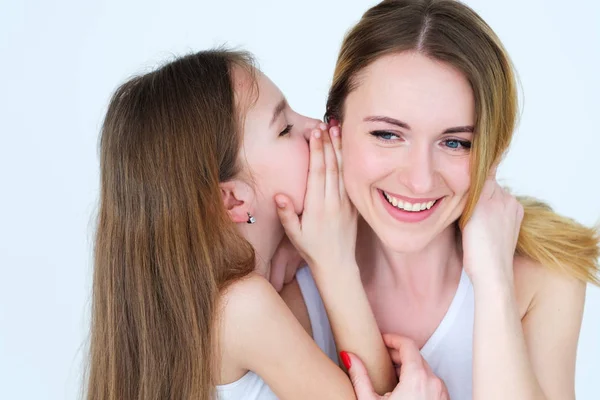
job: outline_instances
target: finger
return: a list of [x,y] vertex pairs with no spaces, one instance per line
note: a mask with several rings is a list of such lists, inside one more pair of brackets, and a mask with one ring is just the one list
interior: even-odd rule
[[343,167],[342,148],[341,129],[339,126],[335,126],[331,128],[330,127],[329,131],[331,138],[337,161],[338,171],[339,188],[339,192],[341,197],[345,195],[345,190],[343,178]]
[[293,245],[287,235],[284,235],[273,256],[270,263],[270,275],[269,279],[271,283],[278,292],[280,292],[284,285],[289,282],[287,281],[288,271],[293,269],[295,274],[296,267],[295,269],[291,264],[298,258],[300,258],[298,251]]
[[402,366],[401,372],[407,369],[423,367],[423,359],[416,345],[412,340],[402,336],[393,334],[385,334],[382,336],[387,347],[396,350],[395,354],[392,357],[392,361],[396,364]]
[[283,226],[288,237],[293,243],[297,242],[300,238],[301,232],[301,228],[299,218],[295,211],[293,206],[290,200],[287,196],[281,194],[275,195],[275,201],[277,205],[277,212],[280,220]]
[[307,189],[305,197],[305,208],[310,207],[313,202],[320,203],[325,195],[325,166],[322,133],[319,129],[314,129],[311,134],[310,143],[309,170],[307,184]]
[[292,257],[288,262],[287,267],[285,271],[284,284],[291,283],[294,278],[298,269],[306,264],[306,263],[298,253]]
[[352,353],[348,353],[342,352],[342,359],[344,359],[344,353],[348,357],[344,363],[347,369],[353,386],[358,400],[370,400],[377,399],[378,397],[372,385],[366,369],[360,359]]
[[278,250],[271,261],[271,266],[269,280],[277,292],[280,292],[283,287],[286,270],[287,267],[285,263],[280,255]]
[[326,124],[319,124],[322,131],[323,144],[325,163],[326,176],[325,183],[326,196],[331,196],[330,199],[339,199],[339,184],[338,163],[337,158],[331,138],[329,130]]

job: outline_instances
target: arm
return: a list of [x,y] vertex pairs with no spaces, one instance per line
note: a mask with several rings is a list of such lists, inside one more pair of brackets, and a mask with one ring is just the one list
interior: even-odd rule
[[543,282],[524,318],[520,321],[513,290],[505,290],[497,288],[484,290],[476,295],[474,366],[474,399],[504,398],[562,400],[575,399],[574,386],[575,365],[577,345],[583,312],[585,293],[585,283],[548,271],[543,271]]
[[237,367],[257,373],[270,387],[277,396],[283,400],[317,399],[321,398],[347,400],[355,398],[351,383],[343,371],[324,354],[306,332],[269,282],[255,274],[231,285],[223,296],[219,334],[221,352],[226,351],[228,363],[235,363]]
[[[474,345],[473,362],[473,394],[475,400],[483,400],[512,398],[521,400],[536,399],[574,399],[574,368],[577,342],[581,323],[585,285],[567,277],[558,275],[531,261],[513,257],[523,215],[523,208],[515,198],[498,186],[492,174],[485,184],[472,216],[463,230],[463,249],[464,267],[473,282],[475,297]],[[527,312],[521,322],[515,291],[515,269],[522,271],[524,267],[536,271],[535,278],[526,280],[530,284],[539,285]]]
[[288,199],[281,195],[276,198],[280,218],[288,236],[310,267],[324,302],[330,321],[338,350],[350,351],[359,356],[364,363],[378,393],[384,393],[392,390],[397,382],[393,367],[362,284],[355,256],[357,214],[345,191],[341,172],[341,139],[338,126],[328,131],[322,126],[317,135],[313,133],[310,140],[310,166],[303,212],[301,222],[295,213]]
[[575,399],[575,368],[577,347],[583,315],[586,285],[580,281],[548,271],[543,271],[546,275],[541,290],[536,295],[532,306],[523,319],[523,326],[524,336],[532,368],[542,390],[548,400],[563,400]]
[[491,283],[487,286],[480,283],[474,284],[475,292],[475,311],[473,357],[473,399],[478,400],[487,400],[513,398],[522,400],[531,399],[546,399],[535,377],[528,355],[512,283],[501,284],[497,282]]
[[310,266],[324,302],[331,325],[337,348],[355,354],[360,355],[371,379],[376,392],[382,394],[393,390],[397,383],[396,376],[387,350],[384,343],[361,280],[360,274],[357,264],[344,265],[343,271],[337,266]]

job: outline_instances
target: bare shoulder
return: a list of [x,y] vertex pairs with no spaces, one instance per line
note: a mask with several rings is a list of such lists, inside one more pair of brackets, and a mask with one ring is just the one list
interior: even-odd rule
[[282,303],[282,299],[268,280],[256,273],[252,273],[247,276],[229,285],[222,293],[218,302],[218,313],[220,317],[220,326],[225,327],[230,326],[235,326],[238,332],[252,328],[244,324],[244,322],[255,322],[259,319],[264,318],[266,313],[280,307]]
[[567,273],[555,270],[543,265],[539,262],[523,256],[516,256],[514,262],[514,271],[515,287],[520,313],[522,317],[533,308],[543,303],[554,302],[573,307],[580,308],[583,304],[586,288],[586,284],[580,280],[568,275]]
[[219,384],[230,383],[242,377],[247,371],[241,361],[244,350],[248,342],[257,331],[256,327],[261,325],[261,319],[273,317],[281,306],[282,300],[271,284],[263,277],[256,273],[252,273],[247,276],[231,284],[222,291],[217,303],[216,333],[215,338],[218,342],[217,351],[220,367]]

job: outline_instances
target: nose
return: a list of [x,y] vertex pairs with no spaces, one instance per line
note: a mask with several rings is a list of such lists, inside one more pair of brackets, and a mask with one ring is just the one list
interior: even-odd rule
[[301,124],[301,128],[300,131],[306,140],[309,141],[311,133],[321,122],[320,120],[303,116],[302,115],[300,126]]
[[411,191],[413,195],[425,195],[430,193],[434,185],[434,163],[432,151],[428,146],[416,146],[408,149],[407,165],[403,168],[403,172],[401,176],[402,183]]

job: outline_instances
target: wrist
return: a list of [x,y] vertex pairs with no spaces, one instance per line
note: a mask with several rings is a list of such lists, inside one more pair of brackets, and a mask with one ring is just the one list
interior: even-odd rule
[[479,277],[472,280],[473,287],[475,298],[480,301],[495,302],[506,304],[512,301],[515,297],[514,279],[510,276],[494,276],[492,277],[489,276],[485,277]]
[[357,281],[362,283],[360,275],[360,270],[355,260],[350,260],[345,262],[327,263],[316,263],[309,266],[312,274],[315,281],[324,283],[330,285],[336,282],[341,283],[351,281]]
[[495,289],[510,288],[514,287],[514,279],[513,266],[512,261],[509,265],[499,262],[492,262],[485,266],[479,265],[472,267],[467,263],[465,263],[464,268],[475,288],[479,287]]

